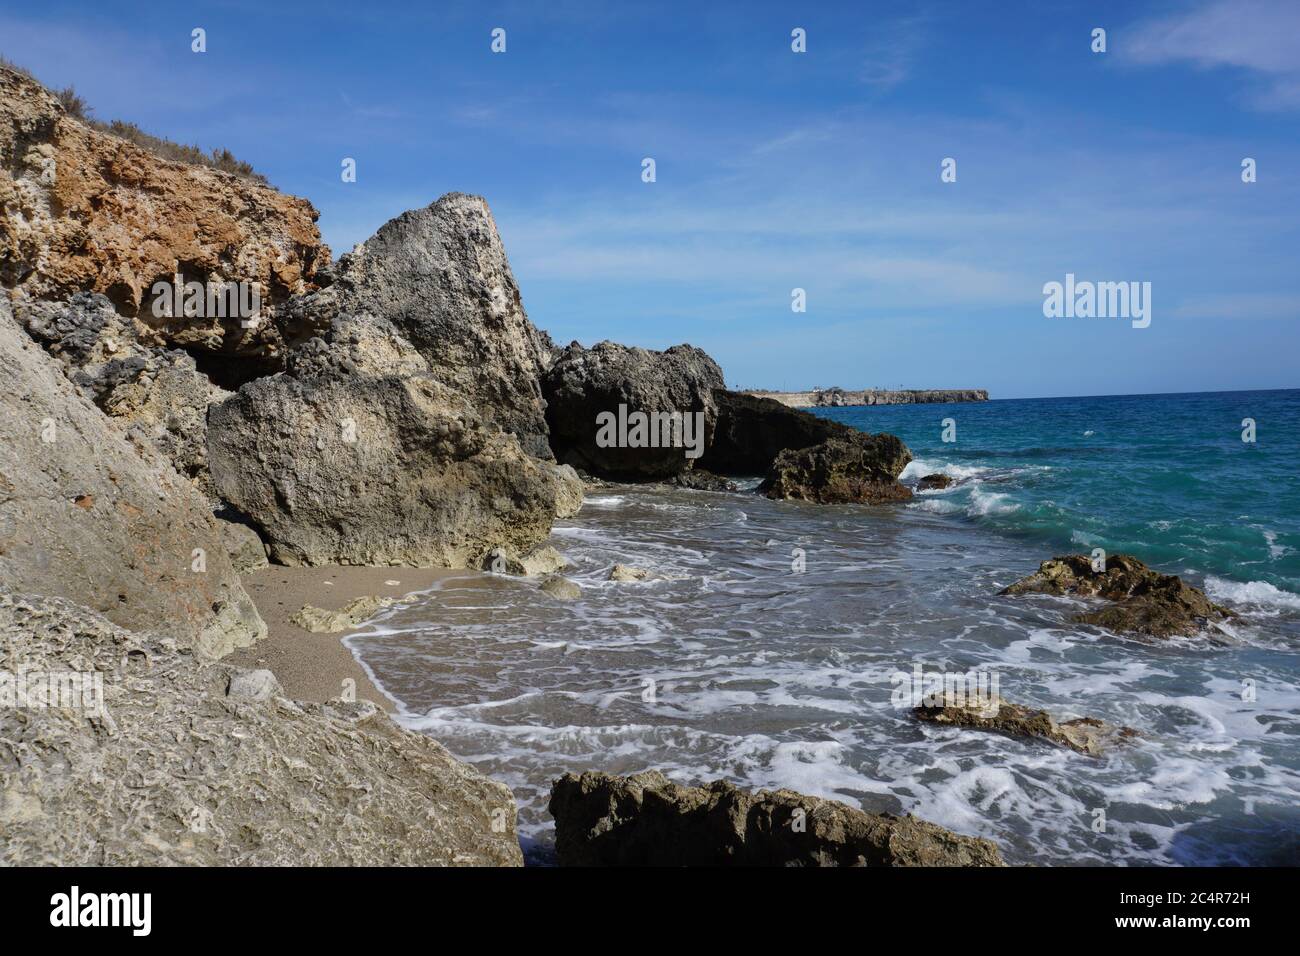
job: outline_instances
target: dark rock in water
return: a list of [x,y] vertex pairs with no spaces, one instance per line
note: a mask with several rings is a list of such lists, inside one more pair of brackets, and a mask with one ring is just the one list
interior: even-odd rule
[[[717,415],[713,394],[723,383],[722,369],[704,352],[686,344],[658,352],[604,341],[587,350],[575,341],[560,353],[542,379],[552,448],[558,460],[600,477],[632,481],[664,480],[685,470],[694,460],[687,452],[704,452],[712,438]],[[602,447],[599,416],[609,416],[628,423],[626,441],[620,436],[616,447]],[[664,434],[665,417],[656,426],[654,416],[676,415],[683,424],[676,440],[672,431]],[[638,436],[633,415],[652,416]],[[694,413],[702,413],[703,432],[695,427]],[[689,433],[684,418],[692,415]]]
[[697,465],[718,474],[751,476],[764,474],[777,456],[786,449],[800,449],[819,444],[831,438],[853,440],[862,433],[838,422],[785,406],[776,400],[720,389],[713,393],[719,416],[712,443]]
[[0,865],[45,866],[522,865],[511,790],[455,758],[429,736],[400,728],[370,701],[309,703],[287,700],[273,675],[204,661],[166,635],[128,631],[67,600],[0,594],[0,673],[94,674],[96,684],[74,686],[73,706],[0,706],[0,795]]
[[484,198],[451,192],[425,208],[409,211],[383,225],[375,235],[339,260],[332,286],[287,303],[287,311],[297,326],[324,328],[338,315],[368,315],[388,320],[427,362],[432,373],[480,414],[516,436],[524,450],[535,457],[551,458],[539,376],[551,361],[552,346],[548,337],[528,320],[495,223]]
[[1076,615],[1073,620],[1114,630],[1164,638],[1179,635],[1192,635],[1218,622],[1236,617],[1232,611],[1209,600],[1202,591],[1183,582],[1179,576],[1160,574],[1130,555],[1107,555],[1104,572],[1095,571],[1089,556],[1078,554],[1058,557],[1043,562],[1038,571],[1005,588],[1001,593],[1007,595],[1038,593],[1102,598],[1116,603],[1110,606]]
[[737,484],[728,478],[697,468],[690,468],[672,477],[668,483],[679,487],[697,490],[724,492],[733,492],[738,490]]
[[700,788],[676,785],[655,770],[624,778],[595,772],[567,774],[554,783],[548,808],[556,821],[556,851],[563,866],[1003,866],[997,847],[988,840],[963,836],[909,816],[868,813],[839,802],[804,795],[788,790],[745,792],[722,780]]
[[0,591],[68,597],[101,612],[118,625],[135,628],[165,628],[185,644],[216,658],[265,636],[266,627],[238,579],[208,502],[146,441],[135,442],[71,382],[59,361],[33,342],[12,317],[8,296],[0,293]]
[[896,436],[884,434],[870,435],[860,434],[853,440],[832,439],[808,448],[786,450],[780,453],[770,467],[759,491],[769,498],[827,503],[878,503],[905,500],[912,496],[912,491],[896,480],[911,457],[905,446]]
[[953,480],[950,476],[940,473],[933,473],[924,476],[920,479],[917,486],[919,490],[943,489],[952,485]]
[[991,731],[1017,737],[1039,738],[1090,756],[1099,757],[1108,744],[1137,736],[1138,732],[1131,728],[1112,725],[1095,718],[1079,718],[1059,723],[1046,712],[1006,702],[994,696],[988,699],[974,701],[966,700],[941,706],[920,706],[913,710],[914,716],[923,722]]

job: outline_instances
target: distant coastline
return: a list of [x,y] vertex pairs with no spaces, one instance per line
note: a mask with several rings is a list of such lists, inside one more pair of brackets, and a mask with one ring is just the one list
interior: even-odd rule
[[919,389],[885,390],[880,389],[848,390],[836,387],[795,392],[756,390],[745,390],[746,394],[773,399],[794,408],[969,402],[980,402],[990,400],[986,389]]

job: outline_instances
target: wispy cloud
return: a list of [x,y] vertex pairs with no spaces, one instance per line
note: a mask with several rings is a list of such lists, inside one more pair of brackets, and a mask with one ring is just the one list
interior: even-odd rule
[[1260,84],[1251,97],[1251,105],[1259,109],[1288,110],[1300,109],[1300,4],[1292,0],[1213,0],[1183,14],[1142,22],[1121,49],[1132,60],[1150,65],[1185,61],[1206,69],[1229,66],[1254,73]]

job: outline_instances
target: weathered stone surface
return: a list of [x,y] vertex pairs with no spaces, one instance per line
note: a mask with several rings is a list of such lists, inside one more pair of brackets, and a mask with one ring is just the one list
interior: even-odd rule
[[557,484],[544,463],[524,455],[515,437],[486,422],[456,394],[427,376],[350,374],[339,369],[332,349],[288,362],[291,371],[253,381],[209,412],[209,460],[214,489],[259,526],[276,562],[292,565],[346,564],[475,567],[486,551],[497,545],[524,552],[547,538],[556,508]]
[[638,582],[651,579],[656,576],[648,570],[621,564],[614,564],[608,576],[608,580],[616,582]]
[[[169,343],[264,370],[276,366],[285,345],[302,333],[278,322],[277,307],[290,296],[315,289],[318,268],[331,259],[315,224],[318,214],[309,202],[208,167],[174,163],[68,116],[53,95],[19,72],[0,67],[0,284],[29,299],[60,299],[81,291],[104,293],[124,315],[141,317]],[[180,271],[187,281],[242,281],[259,283],[265,321],[246,329],[237,318],[154,319],[150,287]]]
[[218,518],[217,521],[233,567],[236,572],[242,574],[268,567],[268,563],[265,546],[255,530],[243,524]]
[[545,577],[539,586],[541,591],[558,600],[578,600],[581,596],[581,590],[578,585],[558,574],[553,574]]
[[564,518],[574,516],[581,510],[585,496],[585,484],[572,466],[566,464],[553,467],[551,473],[557,486],[556,503],[556,518]]
[[869,435],[861,434],[853,440],[832,439],[808,448],[786,450],[780,453],[769,468],[760,490],[767,498],[825,503],[878,503],[905,500],[912,496],[911,490],[898,482],[897,478],[911,458],[906,446],[894,436],[885,434]]
[[251,643],[266,633],[265,625],[239,582],[206,501],[143,441],[134,441],[71,383],[57,363],[19,328],[11,315],[7,296],[0,294],[0,589],[68,597],[99,610],[121,626],[163,629],[214,657]]
[[1094,571],[1089,555],[1076,554],[1057,557],[1043,562],[1038,571],[1004,589],[1001,593],[1011,595],[1038,593],[1103,598],[1116,604],[1076,615],[1074,621],[1118,631],[1163,638],[1179,635],[1192,635],[1236,616],[1229,609],[1210,601],[1202,591],[1185,583],[1177,576],[1160,574],[1128,554],[1107,555],[1103,572]]
[[917,486],[919,490],[944,489],[950,487],[954,481],[950,476],[940,473],[933,473],[924,476],[919,479]]
[[424,209],[409,211],[383,225],[376,234],[338,261],[334,284],[289,306],[299,325],[321,328],[340,314],[363,314],[388,320],[427,362],[437,379],[460,396],[480,414],[517,436],[524,450],[535,457],[550,458],[539,375],[551,360],[551,340],[529,323],[494,220],[484,198],[451,192]]
[[569,562],[552,546],[543,546],[532,550],[521,556],[517,555],[509,548],[494,548],[484,556],[481,566],[483,570],[506,575],[533,576],[557,572],[568,566]]
[[230,667],[201,661],[167,637],[135,634],[65,600],[0,596],[0,671],[93,672],[102,680],[104,713],[72,708],[0,707],[0,864],[62,866],[206,865],[521,865],[510,790],[455,759],[429,737],[401,729],[370,703],[297,704],[274,693],[267,682]]
[[283,690],[272,671],[265,669],[238,671],[231,675],[226,692],[228,697],[243,698],[260,701],[268,701],[275,697],[283,696]]
[[373,615],[379,610],[392,604],[392,599],[376,596],[362,596],[351,601],[338,610],[331,611],[310,605],[305,605],[290,618],[290,622],[313,633],[340,633],[355,627]]
[[211,495],[206,460],[206,422],[208,406],[229,397],[230,393],[213,384],[197,367],[194,359],[182,350],[168,347],[140,321],[119,315],[105,296],[79,292],[65,301],[19,301],[13,313],[30,335],[58,360],[65,373],[100,409],[126,426],[130,438],[147,440],[204,494]]
[[618,415],[621,405],[630,413],[687,415],[699,412],[704,414],[700,452],[709,445],[717,416],[712,393],[723,385],[722,370],[705,352],[688,345],[678,345],[660,353],[605,341],[587,350],[575,341],[563,350],[543,377],[542,386],[547,404],[546,414],[551,433],[551,444],[558,460],[601,477],[637,481],[665,479],[688,468],[693,460],[680,445],[676,447],[599,447],[597,417],[603,413]]
[[1016,737],[1038,738],[1092,757],[1100,757],[1111,744],[1137,736],[1138,732],[1128,727],[1111,725],[1099,719],[1087,717],[1058,722],[1047,712],[1009,703],[996,696],[981,701],[965,700],[945,705],[916,707],[912,712],[918,720],[929,723],[990,731]]
[[660,772],[649,771],[624,778],[600,773],[566,774],[552,786],[549,809],[556,822],[556,851],[561,866],[622,865],[679,866],[761,865],[766,866],[1003,866],[998,849],[988,840],[963,836],[912,817],[868,813],[839,802],[804,795],[788,790],[745,792],[721,780],[702,787],[685,787],[672,783]]
[[719,388],[713,395],[718,411],[718,423],[711,443],[697,466],[722,475],[763,475],[781,452],[787,449],[800,449],[819,444],[831,438],[850,440],[863,434],[850,427],[810,413],[787,407],[775,400]]

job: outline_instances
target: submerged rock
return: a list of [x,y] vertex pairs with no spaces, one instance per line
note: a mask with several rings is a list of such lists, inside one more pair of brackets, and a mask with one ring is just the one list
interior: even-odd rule
[[[705,352],[686,344],[658,352],[604,341],[587,350],[575,341],[560,353],[542,379],[552,447],[558,460],[601,477],[635,481],[662,480],[684,471],[692,462],[685,444],[692,443],[701,454],[710,442],[717,416],[712,393],[724,383],[721,369]],[[651,419],[639,437],[635,430],[635,420],[628,417],[627,439],[604,447],[598,417],[607,414],[617,419],[636,414],[647,416],[677,414],[683,423],[676,439]],[[687,422],[685,416],[702,415]]]
[[989,700],[965,701],[939,706],[920,706],[913,710],[914,717],[923,722],[997,732],[1010,736],[1042,739],[1089,756],[1099,757],[1110,744],[1138,736],[1138,732],[1128,727],[1112,725],[1095,718],[1078,718],[1059,723],[1045,711],[1009,703],[994,695]]
[[377,596],[362,596],[351,601],[335,612],[310,605],[305,605],[290,618],[290,622],[313,633],[340,633],[355,627],[373,615],[379,610],[392,604],[393,599]]
[[648,866],[1003,866],[997,847],[988,840],[963,836],[910,816],[868,813],[839,802],[804,795],[788,790],[745,792],[722,780],[700,787],[677,786],[655,770],[624,778],[601,773],[566,774],[553,785],[548,809],[556,821],[556,850],[561,866],[637,865]]
[[1103,572],[1094,571],[1089,555],[1076,554],[1053,558],[1043,562],[1037,571],[1004,589],[1001,593],[1007,595],[1038,593],[1102,598],[1115,604],[1076,615],[1074,621],[1118,631],[1163,638],[1179,635],[1191,635],[1236,616],[1232,611],[1209,600],[1202,591],[1185,583],[1178,576],[1159,574],[1132,556],[1121,554],[1107,556]]
[[879,503],[903,500],[912,497],[912,491],[896,480],[911,457],[902,441],[891,435],[863,435],[853,440],[831,439],[812,447],[782,451],[774,460],[759,490],[768,498],[826,503]]
[[581,590],[578,585],[558,574],[552,574],[545,577],[541,583],[539,589],[550,596],[559,600],[578,600],[581,596]]
[[552,546],[544,546],[532,550],[521,556],[516,556],[510,548],[496,548],[488,552],[482,563],[482,569],[496,573],[524,576],[533,576],[557,572],[568,566],[569,562]]
[[648,570],[617,563],[612,568],[607,579],[616,582],[638,582],[652,579],[656,576]]
[[944,489],[952,485],[953,479],[948,475],[940,473],[933,473],[921,477],[917,486],[919,490]]
[[738,486],[735,482],[724,476],[714,474],[701,468],[689,468],[672,477],[670,483],[679,487],[697,490],[720,492],[734,492],[738,490]]
[[0,671],[94,674],[103,692],[69,706],[0,707],[0,864],[28,866],[226,865],[265,866],[522,865],[510,789],[457,760],[427,735],[403,730],[369,702],[308,704],[280,697],[272,675],[203,662],[166,637],[153,637],[118,628],[101,616],[62,599],[0,596]]
[[145,441],[132,441],[128,431],[101,412],[68,378],[58,363],[18,327],[11,314],[8,296],[0,293],[0,590],[68,597],[102,612],[117,625],[145,629],[165,629],[205,655],[220,656],[265,636],[266,627],[238,579],[207,501]]

